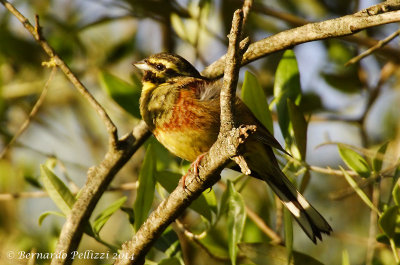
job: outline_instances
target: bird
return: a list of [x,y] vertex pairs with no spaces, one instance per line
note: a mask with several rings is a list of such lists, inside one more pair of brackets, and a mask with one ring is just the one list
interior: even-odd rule
[[[141,116],[157,140],[173,154],[185,160],[193,162],[206,153],[217,139],[220,126],[220,92],[223,83],[219,80],[212,80],[202,76],[192,64],[182,57],[176,54],[162,52],[150,56],[140,61],[133,63],[137,68],[143,71],[142,84],[142,90],[139,104]],[[305,199],[281,170],[272,149],[276,149],[286,153],[274,136],[257,120],[250,110],[238,96],[235,100],[236,123],[244,125],[256,125],[257,129],[245,142],[242,155],[251,171],[251,176],[265,181],[287,208],[308,237],[316,244],[318,239],[322,241],[322,234],[330,234],[332,230],[331,226],[317,210]]]

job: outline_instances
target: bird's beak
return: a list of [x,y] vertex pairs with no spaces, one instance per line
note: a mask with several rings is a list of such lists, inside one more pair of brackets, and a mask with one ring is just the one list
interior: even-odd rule
[[133,65],[139,69],[144,71],[148,71],[152,69],[151,68],[143,59],[142,61],[134,62]]

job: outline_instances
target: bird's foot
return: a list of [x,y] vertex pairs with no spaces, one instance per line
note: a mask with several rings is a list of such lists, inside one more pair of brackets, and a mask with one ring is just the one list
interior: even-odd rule
[[199,155],[194,162],[192,162],[191,166],[188,172],[182,177],[182,181],[183,189],[186,189],[186,185],[185,182],[186,178],[192,170],[194,174],[197,179],[199,177],[199,173],[198,168],[201,161],[205,155],[206,153],[203,154]]

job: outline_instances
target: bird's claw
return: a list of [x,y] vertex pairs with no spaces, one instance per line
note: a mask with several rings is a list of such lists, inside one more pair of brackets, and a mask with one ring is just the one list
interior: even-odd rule
[[203,154],[199,155],[194,162],[192,162],[191,166],[188,172],[182,177],[182,181],[183,189],[186,189],[186,185],[185,182],[186,178],[192,170],[194,174],[197,179],[199,176],[199,172],[198,168],[201,161],[205,155],[206,153]]

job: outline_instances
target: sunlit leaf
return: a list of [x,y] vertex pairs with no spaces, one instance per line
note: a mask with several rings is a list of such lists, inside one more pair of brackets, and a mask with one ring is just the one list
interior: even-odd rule
[[343,250],[342,253],[342,265],[350,265],[350,260],[349,255],[347,250]]
[[45,165],[40,166],[41,173],[41,177],[43,185],[50,197],[60,210],[66,215],[68,215],[73,206],[76,200],[74,196],[65,184]]
[[141,87],[140,80],[134,80],[134,83],[132,85],[121,79],[109,73],[105,72],[100,72],[100,83],[104,89],[112,99],[126,111],[136,118],[141,118],[139,107],[139,101],[141,93]]
[[94,221],[92,227],[93,227],[93,231],[97,234],[99,234],[99,233],[105,224],[114,213],[119,209],[120,209],[127,199],[127,197],[122,197],[110,205],[97,216]]
[[246,71],[242,88],[241,92],[241,96],[243,101],[250,109],[257,119],[268,129],[271,134],[273,134],[273,123],[272,118],[266,96],[263,90],[256,77],[250,72]]
[[139,185],[137,191],[137,196],[134,205],[134,210],[135,220],[134,227],[137,232],[139,228],[147,218],[153,202],[155,186],[155,182],[156,160],[155,155],[153,151],[152,145],[148,145],[146,153],[139,175]]
[[51,211],[47,211],[43,213],[39,216],[38,221],[39,226],[41,226],[44,220],[47,216],[52,215],[59,216],[65,218],[65,215],[59,212]]
[[174,257],[170,257],[172,258],[167,258],[162,260],[157,264],[161,265],[181,265],[181,263],[178,258]]
[[356,172],[362,177],[366,178],[370,176],[371,172],[370,168],[367,162],[363,157],[353,150],[339,143],[338,147],[340,156],[349,168],[350,168]]
[[274,91],[274,95],[277,109],[278,121],[282,134],[286,141],[290,141],[290,137],[289,126],[290,120],[288,108],[287,104],[287,100],[289,97],[294,104],[299,105],[301,100],[301,89],[300,82],[299,71],[296,58],[293,50],[286,50],[278,66],[275,76]]

